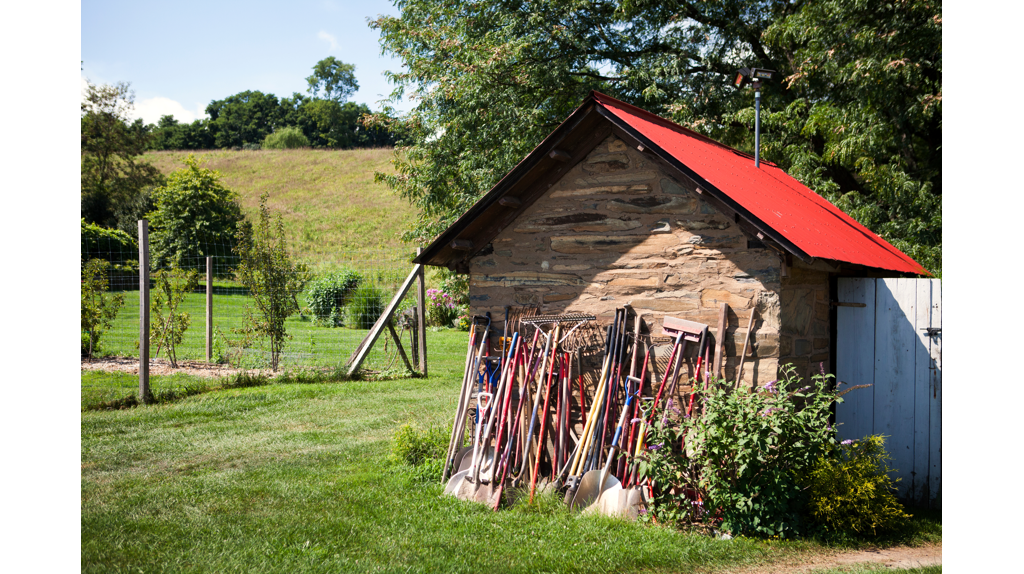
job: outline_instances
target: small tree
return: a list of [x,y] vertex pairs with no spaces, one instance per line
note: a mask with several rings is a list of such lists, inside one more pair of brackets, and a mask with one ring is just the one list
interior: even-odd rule
[[201,167],[201,160],[190,153],[183,161],[185,167],[172,173],[168,179],[167,185],[155,190],[156,210],[150,214],[151,240],[154,266],[171,265],[182,268],[197,267],[200,259],[209,254],[208,246],[214,244],[232,244],[238,224],[245,220],[237,200],[237,194],[222,185],[219,172]]
[[110,328],[113,320],[124,303],[124,294],[107,295],[108,285],[106,273],[111,264],[107,261],[99,259],[90,259],[82,269],[81,284],[81,329],[88,335],[87,356],[92,357],[94,352],[98,347],[99,339],[103,331]]
[[180,344],[191,320],[190,315],[186,312],[177,312],[178,307],[188,294],[198,286],[199,273],[195,270],[187,271],[180,269],[173,269],[169,271],[163,270],[154,273],[156,288],[152,293],[151,310],[153,322],[150,340],[158,345],[154,356],[158,356],[162,347],[166,347],[168,358],[173,368],[177,368],[176,346]]
[[309,279],[309,271],[304,264],[292,262],[287,253],[283,222],[279,214],[273,222],[267,203],[268,196],[265,192],[260,199],[259,218],[251,227],[239,223],[235,251],[240,256],[240,263],[236,271],[239,279],[249,291],[254,305],[247,305],[244,327],[232,330],[244,336],[243,346],[259,339],[268,339],[270,343],[272,370],[277,370],[281,353],[285,340],[290,338],[286,331],[285,322],[287,317],[299,311],[297,297]]

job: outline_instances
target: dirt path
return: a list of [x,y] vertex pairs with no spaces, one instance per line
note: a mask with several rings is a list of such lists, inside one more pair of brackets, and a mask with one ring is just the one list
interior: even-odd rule
[[[150,361],[149,371],[151,375],[168,375],[176,373],[181,373],[210,378],[232,375],[244,370],[233,368],[228,365],[209,364],[197,361],[178,361],[178,369],[172,368],[167,360],[153,357]],[[138,358],[120,357],[107,357],[90,360],[85,358],[81,359],[81,370],[90,370],[117,371],[134,374],[138,374],[139,362]],[[270,374],[269,370],[261,371],[249,369],[248,372]]]
[[808,573],[813,571],[852,566],[858,564],[876,564],[895,569],[908,569],[942,564],[942,544],[932,544],[915,547],[900,547],[859,551],[840,552],[816,556],[810,558],[802,557],[781,560],[771,565],[730,571],[731,574],[785,574]]

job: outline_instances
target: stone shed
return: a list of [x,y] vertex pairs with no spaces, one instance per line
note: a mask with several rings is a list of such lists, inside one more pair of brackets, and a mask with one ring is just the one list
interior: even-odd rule
[[928,274],[920,265],[768,161],[754,166],[754,158],[629,104],[594,92],[556,129],[464,215],[423,250],[415,261],[470,274],[471,314],[491,312],[500,331],[506,305],[539,307],[542,314],[578,312],[596,315],[602,326],[611,322],[616,309],[628,304],[650,324],[658,326],[666,315],[708,324],[715,338],[721,302],[729,307],[725,344],[725,375],[734,378],[751,312],[757,310],[743,379],[754,386],[775,379],[780,364],[794,363],[802,376],[833,367],[838,280],[840,276],[892,277]]

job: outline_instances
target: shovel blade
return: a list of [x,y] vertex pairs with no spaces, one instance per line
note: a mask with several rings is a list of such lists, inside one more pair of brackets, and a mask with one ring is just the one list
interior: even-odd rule
[[578,488],[570,506],[574,510],[585,508],[591,505],[600,495],[605,490],[615,487],[622,488],[619,480],[610,474],[605,478],[603,486],[600,483],[602,471],[596,469],[586,472],[580,480]]
[[448,481],[444,489],[443,494],[448,495],[455,495],[456,488],[457,490],[463,481],[464,482],[470,471],[467,469],[454,474]]

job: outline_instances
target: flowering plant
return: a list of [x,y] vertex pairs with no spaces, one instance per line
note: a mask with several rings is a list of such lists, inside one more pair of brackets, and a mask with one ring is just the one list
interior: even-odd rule
[[453,321],[457,318],[459,309],[455,298],[443,291],[436,289],[428,289],[426,292],[426,312],[429,325],[437,326],[448,327],[453,326]]

